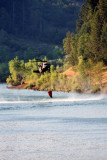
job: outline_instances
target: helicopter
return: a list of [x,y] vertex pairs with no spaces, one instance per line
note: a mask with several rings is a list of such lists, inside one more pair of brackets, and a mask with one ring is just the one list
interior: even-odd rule
[[[51,64],[47,63],[47,61],[39,59],[35,59],[35,60],[31,62],[41,62],[40,66],[39,64],[38,66],[38,70],[33,70],[34,73],[43,73],[47,71],[50,71],[50,65]],[[49,90],[48,93],[49,97],[53,98],[52,97],[52,90]]]
[[39,64],[38,66],[38,70],[33,70],[34,73],[43,73],[47,71],[50,71],[50,65],[51,64],[47,63],[47,61],[39,59],[35,59],[35,60],[31,62],[41,62],[40,66]]

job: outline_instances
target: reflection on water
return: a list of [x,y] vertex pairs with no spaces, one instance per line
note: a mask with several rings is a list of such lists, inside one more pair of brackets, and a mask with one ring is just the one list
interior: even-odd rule
[[106,160],[107,154],[106,149],[107,151],[107,95],[89,95],[69,93],[57,92],[53,92],[53,99],[49,99],[47,92],[34,91],[30,90],[23,90],[7,89],[5,84],[0,85],[0,160],[63,160]]

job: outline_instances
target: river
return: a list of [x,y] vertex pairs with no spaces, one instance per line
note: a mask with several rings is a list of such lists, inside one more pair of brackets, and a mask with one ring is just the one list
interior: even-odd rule
[[95,95],[97,94],[81,94],[73,93],[53,92],[53,98],[50,98],[46,91],[38,91],[19,89],[20,90],[12,89],[7,89],[5,84],[0,84],[0,160],[106,160],[107,158],[107,95],[105,94]]

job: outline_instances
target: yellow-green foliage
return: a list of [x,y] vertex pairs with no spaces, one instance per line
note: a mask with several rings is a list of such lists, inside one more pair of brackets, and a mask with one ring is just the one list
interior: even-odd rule
[[[72,76],[74,77],[68,78],[67,76],[62,74],[57,71],[59,70],[55,70],[53,65],[51,65],[50,70],[50,72],[38,73],[34,73],[33,70],[37,70],[37,63],[32,63],[32,62],[30,59],[28,63],[24,63],[24,61],[20,61],[17,57],[9,62],[9,66],[11,74],[7,79],[7,83],[13,85],[18,85],[24,82],[29,84],[25,87],[27,88],[31,88],[35,86],[38,87],[39,87],[40,90],[55,90],[73,92],[78,92],[89,91],[89,90],[93,92],[97,91],[103,87],[102,84],[102,76],[101,76],[103,71],[106,70],[106,67],[104,67],[103,62],[99,62],[95,64],[93,63],[91,59],[85,60],[84,61],[83,56],[80,56],[78,61],[79,61],[78,65],[73,67],[73,69],[80,73],[77,75]],[[98,87],[93,87],[96,85]]]
[[24,89],[30,89],[35,86],[34,84],[30,83],[24,87],[26,88]]
[[49,80],[50,82],[50,74],[48,73],[43,73],[45,74],[41,75],[39,79],[37,79],[36,83],[37,84],[35,85],[40,87],[46,83],[49,83],[50,84]]
[[9,76],[6,80],[7,83],[13,85],[14,82],[11,76],[9,74]]
[[55,82],[58,78],[58,74],[56,70],[54,70],[54,66],[52,65],[51,64],[50,71],[51,72],[39,73],[33,73],[33,70],[37,70],[38,69],[37,66],[38,65],[37,62],[33,62],[33,64],[31,60],[28,61],[30,62],[24,63],[24,61],[20,61],[17,56],[16,58],[15,58],[9,62],[9,67],[11,75],[7,79],[7,83],[12,85],[16,85],[21,84],[21,82],[27,83],[26,82],[29,84],[25,87],[28,88],[32,88],[34,86],[40,87],[40,89],[54,89],[55,83]]
[[101,90],[100,86],[98,85],[94,85],[91,91],[91,93],[96,93]]
[[51,72],[46,72],[39,77],[41,78],[38,78],[36,82],[36,86],[39,86],[41,90],[42,89],[46,89],[44,90],[49,89],[54,89],[55,82],[58,78],[58,73],[55,71],[53,66],[51,66],[50,71]]
[[[9,68],[11,76],[10,75],[8,79],[7,77],[7,83],[8,83],[12,85],[17,85],[22,83],[20,82],[31,82],[29,81],[35,82],[35,80],[37,80],[40,75],[35,73],[34,75],[33,70],[37,70],[37,62],[33,62],[33,63],[32,62],[30,59],[29,62],[25,63],[23,60],[19,60],[17,56],[16,58],[15,58],[9,62]],[[36,59],[32,60],[34,61]]]

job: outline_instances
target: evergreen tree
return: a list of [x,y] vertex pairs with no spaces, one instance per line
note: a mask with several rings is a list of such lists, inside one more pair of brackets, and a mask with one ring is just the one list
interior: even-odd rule
[[66,37],[63,41],[63,45],[64,51],[66,55],[66,57],[69,63],[73,65],[77,64],[77,59],[76,44],[76,38],[72,33],[68,32],[67,31]]
[[91,42],[90,51],[93,55],[94,60],[97,62],[99,59],[100,61],[102,57],[101,53],[102,55],[101,42],[101,32],[102,28],[101,21],[99,14],[99,12],[97,11],[94,16],[92,20],[91,27],[90,44]]

